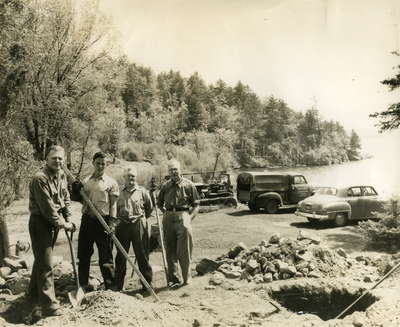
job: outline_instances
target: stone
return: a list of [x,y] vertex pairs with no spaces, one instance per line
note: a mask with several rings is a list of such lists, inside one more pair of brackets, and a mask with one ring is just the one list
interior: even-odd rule
[[6,281],[2,278],[0,276],[0,288],[4,287],[6,285]]
[[261,283],[265,282],[264,281],[263,275],[259,274],[258,274],[254,276],[253,281],[254,282],[258,284]]
[[277,272],[277,270],[275,266],[272,262],[267,262],[265,265],[265,270],[266,272],[275,273]]
[[205,290],[214,290],[217,288],[215,286],[211,285],[207,285],[206,287],[205,285]]
[[53,267],[53,275],[55,279],[58,278],[62,277],[61,276],[70,274],[73,270],[72,264],[66,261],[61,261],[63,262],[60,262]]
[[217,272],[212,275],[209,281],[209,284],[212,285],[221,285],[224,281],[224,275],[221,273]]
[[30,280],[29,278],[25,277],[22,277],[14,279],[10,280],[7,280],[6,285],[7,288],[11,290],[11,292],[15,295],[25,292],[28,288]]
[[279,274],[278,273],[274,273],[273,276],[273,280],[279,280]]
[[312,244],[320,244],[321,242],[321,238],[315,235],[312,235],[304,231],[300,230],[298,236],[297,235],[297,240],[301,241],[304,240],[310,240]]
[[367,283],[371,283],[372,281],[372,280],[371,276],[365,276],[363,280],[363,281]]
[[247,250],[247,246],[242,242],[240,242],[234,247],[230,249],[227,255],[229,258],[234,259],[241,251],[246,250]]
[[290,265],[285,265],[287,266],[283,266],[279,268],[279,272],[281,273],[285,273],[291,275],[295,275],[297,271],[295,267]]
[[17,273],[19,272],[14,272],[10,274],[5,278],[7,280],[16,279],[20,277],[21,276]]
[[299,263],[295,265],[296,269],[300,271],[305,268],[308,268],[309,263],[306,261],[303,261],[299,262]]
[[226,270],[222,271],[222,272],[226,278],[231,279],[239,279],[241,275],[241,272],[237,271],[233,271]]
[[301,272],[297,271],[295,275],[296,279],[297,278],[303,277],[303,274]]
[[359,255],[355,257],[355,260],[359,262],[364,262],[365,261],[365,257],[363,255]]
[[246,266],[246,270],[250,272],[253,271],[259,267],[259,265],[257,261],[253,259],[252,259],[248,261]]
[[0,268],[0,277],[2,278],[6,278],[11,274],[12,270],[10,267],[6,266]]
[[220,263],[211,259],[203,258],[196,266],[195,268],[197,272],[199,275],[203,275],[214,271],[218,269],[220,265]]
[[345,258],[347,258],[347,253],[343,250],[345,249],[340,248],[339,247],[336,251],[337,254]]
[[4,266],[9,267],[13,272],[18,271],[18,270],[23,268],[23,267],[19,261],[17,260],[6,257],[6,258],[3,259],[3,262]]
[[93,289],[94,290],[98,290],[101,284],[101,281],[99,279],[95,278],[89,278],[88,285],[90,285]]
[[271,244],[279,244],[279,242],[281,238],[280,234],[279,233],[275,233],[277,234],[274,234],[270,237],[269,242]]
[[321,277],[320,274],[316,273],[318,272],[312,271],[308,273],[308,277],[316,278],[320,278]]
[[201,325],[201,323],[196,319],[195,318],[192,324],[192,327],[200,327]]
[[281,278],[285,280],[291,278],[292,275],[287,273],[284,273],[280,276],[283,277]]
[[273,277],[272,273],[267,273],[263,275],[263,278],[264,282],[269,283],[267,282],[271,282],[273,281]]

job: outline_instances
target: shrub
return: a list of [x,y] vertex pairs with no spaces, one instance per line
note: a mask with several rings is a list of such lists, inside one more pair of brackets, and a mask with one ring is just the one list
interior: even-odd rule
[[364,222],[359,222],[359,228],[361,232],[366,239],[369,244],[375,246],[382,247],[389,250],[393,250],[395,248],[400,248],[400,219],[396,209],[398,201],[396,200],[392,200],[390,205],[386,205],[385,212],[380,214],[380,220],[374,221],[369,220]]

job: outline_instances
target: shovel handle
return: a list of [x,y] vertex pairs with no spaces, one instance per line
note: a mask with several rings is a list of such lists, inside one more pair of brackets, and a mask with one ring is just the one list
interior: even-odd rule
[[[128,255],[128,254],[114,234],[109,227],[97,209],[93,204],[86,193],[82,188],[80,191],[82,197],[101,224],[106,232],[111,236],[112,240],[118,249],[127,260],[128,262],[134,270],[137,275],[148,291],[149,291],[156,301],[160,301],[159,297],[156,294],[151,286],[144,277],[140,271],[135,265],[132,259]],[[75,179],[67,167],[63,165],[64,172],[66,173],[71,180],[76,180]]]
[[68,231],[65,230],[65,233],[68,241],[71,257],[72,264],[73,268],[74,277],[76,282],[77,288],[78,290],[80,287],[80,285],[77,270],[76,266],[76,262],[73,248],[72,241],[72,231],[71,233],[71,237],[68,232]]

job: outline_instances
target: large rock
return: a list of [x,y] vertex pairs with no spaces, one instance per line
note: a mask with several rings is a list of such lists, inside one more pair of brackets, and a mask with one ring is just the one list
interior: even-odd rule
[[270,237],[269,242],[271,244],[279,244],[281,237],[282,236],[278,233],[277,233],[275,234],[274,234]]
[[203,275],[210,272],[217,270],[220,265],[220,263],[216,261],[210,259],[204,258],[197,264],[195,269],[199,275]]
[[12,270],[10,267],[5,266],[0,268],[0,277],[4,279],[11,274]]
[[246,266],[246,270],[249,272],[253,272],[255,270],[259,267],[259,265],[257,261],[253,259],[252,259],[248,261]]
[[18,270],[24,268],[20,262],[19,260],[13,259],[7,257],[3,259],[3,265],[10,268],[13,272]]
[[66,261],[61,261],[53,267],[53,275],[55,279],[59,278],[64,275],[69,275],[73,270],[72,264]]
[[7,280],[6,285],[7,288],[11,290],[11,291],[14,295],[19,294],[25,292],[28,288],[30,280],[30,279],[26,277],[19,277],[21,278],[10,279],[12,280]]
[[209,282],[210,285],[221,285],[224,281],[224,275],[222,273],[218,272],[217,272],[213,274],[210,279]]
[[229,258],[234,259],[241,251],[246,250],[247,250],[247,246],[242,242],[240,242],[234,247],[230,249],[227,255]]

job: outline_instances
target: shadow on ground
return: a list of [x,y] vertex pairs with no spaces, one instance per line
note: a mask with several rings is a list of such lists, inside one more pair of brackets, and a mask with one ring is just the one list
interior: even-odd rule
[[[253,212],[246,208],[247,209],[243,209],[241,208],[236,211],[235,211],[228,213],[227,214],[227,215],[237,217],[255,215],[270,215],[263,210],[261,210],[257,212]],[[295,209],[282,209],[277,212],[278,213],[272,214],[271,215],[271,216],[287,214],[296,212],[295,211]]]

